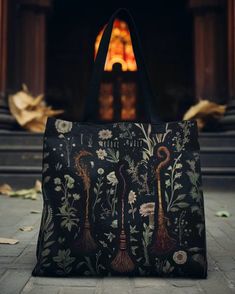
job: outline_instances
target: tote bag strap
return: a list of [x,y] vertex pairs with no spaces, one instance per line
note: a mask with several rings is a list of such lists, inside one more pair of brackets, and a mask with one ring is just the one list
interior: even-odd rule
[[137,67],[139,80],[139,84],[141,88],[141,92],[144,97],[143,99],[144,103],[146,118],[152,123],[161,123],[160,119],[155,113],[153,105],[153,94],[151,88],[144,61],[139,37],[137,31],[133,18],[127,9],[123,8],[116,10],[109,20],[108,24],[107,24],[103,33],[96,57],[92,74],[90,87],[85,102],[85,108],[83,117],[83,121],[88,121],[88,122],[97,120],[97,103],[96,103],[98,96],[106,59],[113,26],[114,22],[118,15],[122,13],[125,14],[131,37],[133,49],[135,56]]

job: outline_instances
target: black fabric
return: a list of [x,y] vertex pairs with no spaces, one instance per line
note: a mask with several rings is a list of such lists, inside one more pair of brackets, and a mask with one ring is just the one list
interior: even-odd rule
[[200,171],[199,149],[196,124],[189,121],[159,125],[135,123],[121,123],[97,125],[82,123],[74,123],[50,118],[47,124],[44,141],[43,178],[43,193],[44,205],[37,251],[37,264],[32,275],[43,276],[92,275],[179,276],[204,278],[207,270],[205,234],[205,224]]
[[[43,199],[43,212],[37,246],[37,263],[32,274],[36,276],[68,276],[72,275],[95,276],[123,275],[136,276],[164,276],[205,278],[207,274],[207,266],[203,193],[201,185],[200,155],[196,122],[192,121],[161,123],[122,122],[97,124],[89,122],[71,122],[52,118],[48,118],[44,137],[42,183]],[[110,38],[110,29],[118,11],[111,19],[106,29],[105,38]],[[103,53],[99,52],[98,60],[103,61]],[[152,100],[147,93],[143,100]],[[107,53],[107,43],[102,51]],[[144,68],[140,67],[142,73]]]
[[97,54],[91,79],[91,82],[88,93],[85,103],[84,115],[83,116],[82,121],[97,121],[97,105],[96,101],[98,100],[99,90],[105,63],[106,58],[108,50],[109,43],[111,36],[113,24],[116,18],[120,15],[126,16],[125,20],[127,21],[129,28],[131,36],[133,48],[137,65],[140,89],[144,96],[143,100],[144,104],[143,106],[145,111],[148,122],[153,123],[161,123],[161,119],[157,116],[153,106],[154,102],[154,96],[150,84],[147,72],[145,65],[140,41],[134,21],[131,15],[127,9],[121,8],[116,11],[111,17],[104,31],[99,47]]

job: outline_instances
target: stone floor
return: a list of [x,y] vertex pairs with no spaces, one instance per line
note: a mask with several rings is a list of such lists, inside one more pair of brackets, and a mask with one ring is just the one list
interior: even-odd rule
[[[35,262],[35,250],[41,214],[34,214],[30,212],[33,210],[41,210],[42,204],[41,200],[25,200],[0,196],[0,237],[15,238],[19,240],[19,243],[14,245],[0,245],[0,294],[35,293],[44,293],[48,294],[55,293],[66,293],[71,294],[75,293],[84,294],[96,293],[127,294],[132,294],[180,293],[201,293],[218,294],[235,293],[235,193],[223,192],[208,192],[205,193],[205,198],[207,222],[207,238],[209,269],[208,280],[176,279],[144,278],[62,278],[58,279],[52,278],[36,278],[31,276],[31,272]],[[227,209],[232,215],[228,218],[224,218],[215,216],[216,211]],[[34,230],[27,232],[18,230],[23,226],[33,226]]]

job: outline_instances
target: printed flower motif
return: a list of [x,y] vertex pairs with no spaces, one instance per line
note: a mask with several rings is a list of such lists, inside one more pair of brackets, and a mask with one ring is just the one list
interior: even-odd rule
[[148,215],[149,223],[149,227],[152,229],[154,229],[154,219],[155,207],[155,203],[153,202],[148,202],[150,203],[145,203],[140,206],[140,208],[139,213],[140,213],[142,217],[147,217]]
[[59,185],[61,184],[61,179],[57,177],[57,178],[54,179],[54,184]]
[[104,248],[107,248],[108,245],[103,241],[99,241]]
[[99,175],[102,175],[104,173],[104,169],[103,168],[99,168],[97,171]]
[[57,186],[54,188],[56,189],[54,190],[58,192],[61,191],[61,186]]
[[130,204],[134,204],[136,200],[136,196],[137,197],[135,192],[131,190],[129,193],[128,198],[128,203]]
[[145,203],[140,206],[140,210],[139,211],[141,215],[141,216],[145,217],[150,215],[154,215],[155,207],[155,203],[153,202],[148,202],[150,203]]
[[63,133],[64,134],[70,132],[72,128],[72,122],[70,122],[58,119],[57,121],[56,119],[55,126],[56,128],[59,133]]
[[104,160],[107,155],[107,153],[104,149],[100,149],[96,151],[97,155],[99,159]]
[[71,254],[71,250],[69,249],[65,250],[58,250],[58,255],[54,257],[53,258],[54,261],[62,265],[63,265],[63,269],[67,270],[66,267],[68,267],[68,273],[69,271],[70,270],[71,270],[69,266],[73,261],[74,263],[75,257],[71,257],[70,254]]
[[100,139],[104,140],[112,138],[112,131],[111,131],[107,129],[106,130],[104,129],[102,130],[100,130],[98,134]]
[[176,252],[173,255],[173,259],[176,264],[184,264],[187,260],[187,253],[184,251],[181,250]]
[[75,193],[76,194],[73,194],[74,201],[75,200],[79,200],[80,198],[80,194]]
[[133,203],[134,204],[136,200],[136,196],[137,197],[135,192],[131,190],[129,193],[128,198],[128,203],[129,203],[131,207],[132,208],[127,211],[129,212],[127,213],[132,214],[133,219],[134,219],[134,215],[137,210],[136,206],[134,209]]
[[108,240],[110,241],[108,242],[112,242],[115,237],[115,235],[114,234],[110,232],[111,233],[104,233],[104,235],[106,235]]
[[110,185],[115,186],[118,182],[117,178],[114,171],[112,172],[110,172],[107,176],[108,184],[112,184]]
[[71,189],[74,187],[74,182],[75,182],[73,178],[68,175],[64,175],[64,179],[65,178],[67,183],[67,187]]
[[176,165],[176,169],[178,169],[182,168],[182,164],[181,163],[177,163]]

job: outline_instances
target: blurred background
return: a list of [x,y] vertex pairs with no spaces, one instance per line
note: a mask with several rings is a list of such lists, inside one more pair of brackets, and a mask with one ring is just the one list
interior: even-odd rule
[[[101,5],[72,0],[0,0],[0,159],[0,184],[7,182],[15,187],[30,186],[35,179],[40,178],[41,167],[42,133],[35,133],[20,126],[9,104],[9,97],[22,89],[22,84],[26,85],[32,98],[44,93],[44,102],[56,110],[64,110],[60,117],[64,119],[79,121],[83,113],[85,97],[88,89],[95,57],[104,26],[113,12],[122,4],[117,2]],[[215,107],[223,106],[224,111],[214,111],[212,116],[205,120],[200,133],[203,177],[204,185],[211,189],[218,188],[234,189],[235,185],[235,5],[234,0],[186,0],[170,1],[155,1],[154,6],[146,8],[139,4],[132,5],[125,1],[125,7],[129,8],[136,22],[150,79],[155,96],[154,107],[163,121],[182,120],[187,110],[193,105],[207,101],[207,114]],[[131,120],[140,120],[145,117],[141,107],[144,98],[139,91],[136,65],[127,24],[124,19],[119,19],[115,22],[97,104],[97,115],[100,120],[110,121]],[[21,96],[15,96],[14,103],[18,103]]]

